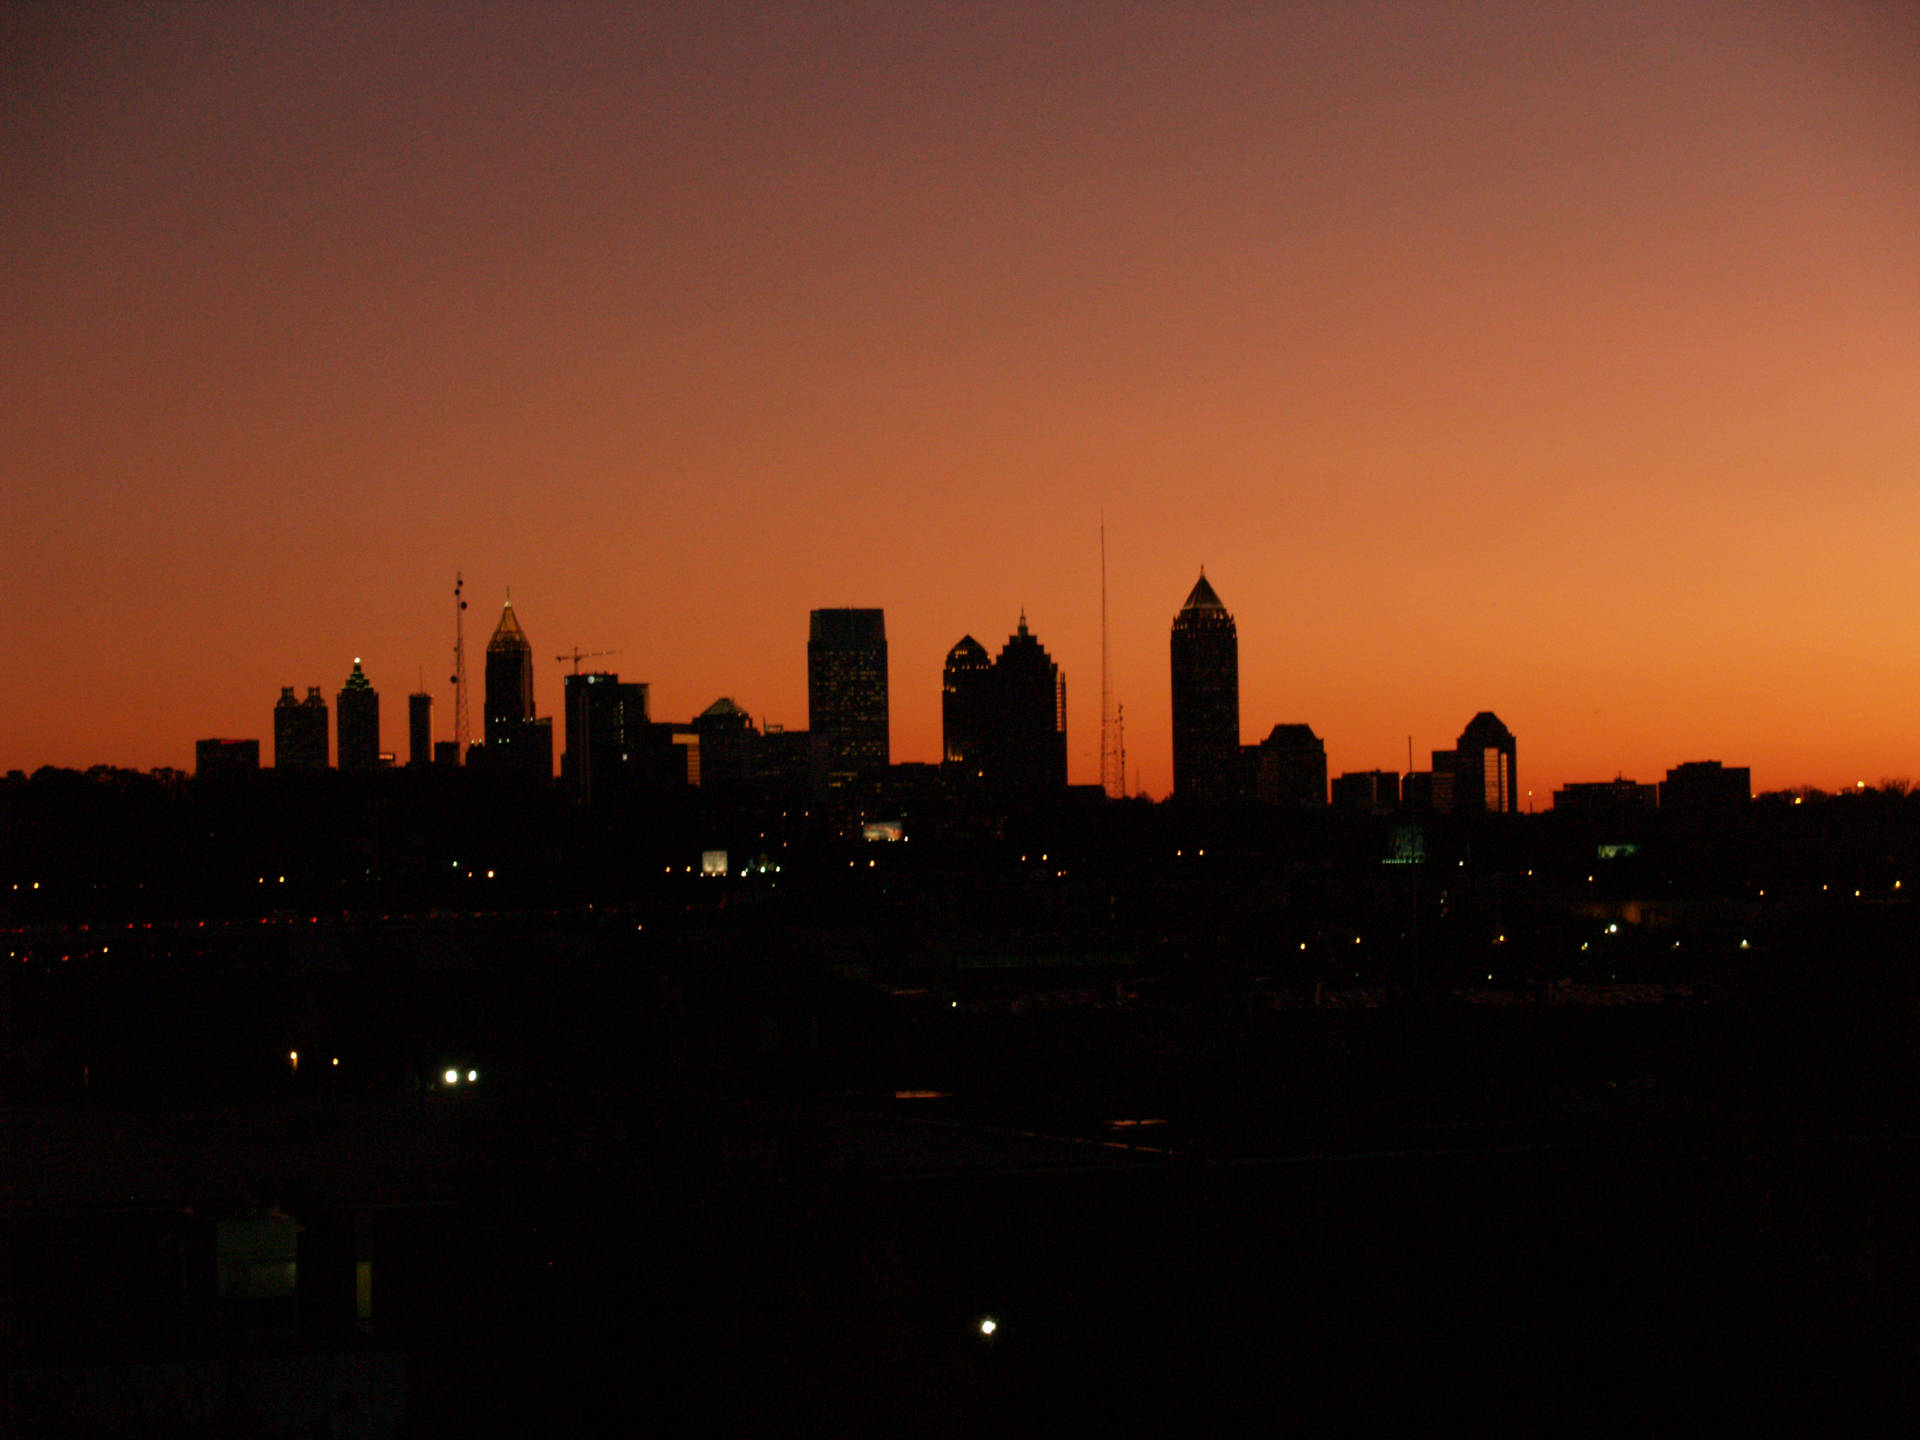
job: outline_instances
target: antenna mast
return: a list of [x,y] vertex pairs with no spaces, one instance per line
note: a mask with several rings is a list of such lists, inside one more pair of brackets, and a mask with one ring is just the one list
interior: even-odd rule
[[1100,732],[1101,736],[1101,786],[1108,798],[1117,798],[1125,794],[1125,769],[1123,732],[1119,731],[1112,684],[1107,591],[1104,513],[1102,511],[1100,528],[1102,687]]
[[470,741],[470,724],[463,630],[463,613],[467,606],[462,594],[463,578],[457,571],[455,588],[456,614],[455,672],[451,680],[456,690],[454,728],[457,763],[463,764]]

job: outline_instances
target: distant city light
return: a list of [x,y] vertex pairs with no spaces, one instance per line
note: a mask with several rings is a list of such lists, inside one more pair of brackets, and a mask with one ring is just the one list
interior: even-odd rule
[[997,1331],[999,1327],[996,1319],[992,1317],[985,1317],[980,1320],[978,1326],[979,1333],[984,1337],[991,1338]]
[[460,1078],[458,1070],[450,1068],[443,1073],[443,1080],[446,1085],[451,1086],[456,1085]]

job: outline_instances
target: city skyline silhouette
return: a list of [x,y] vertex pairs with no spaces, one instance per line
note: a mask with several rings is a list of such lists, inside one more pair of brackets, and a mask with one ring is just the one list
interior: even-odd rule
[[[1534,793],[1714,756],[1751,765],[1758,788],[1847,785],[1915,771],[1906,618],[1917,612],[1914,377],[1920,358],[1910,238],[1920,231],[1920,18],[1901,8],[1820,11],[1705,5],[1539,12],[1500,6],[1091,13],[576,8],[540,15],[428,6],[389,16],[15,9],[6,22],[8,203],[0,215],[9,443],[0,462],[12,571],[0,768],[189,765],[195,737],[257,735],[280,684],[337,686],[356,654],[391,705],[425,672],[442,735],[450,719],[445,577],[462,568],[488,611],[512,588],[538,642],[536,693],[558,696],[566,651],[617,651],[660,715],[690,718],[720,695],[779,725],[806,723],[805,617],[816,608],[870,605],[889,614],[894,759],[938,759],[942,659],[956,638],[1022,606],[1081,697],[1101,676],[1098,517],[1106,513],[1112,678],[1138,780],[1155,796],[1172,788],[1167,625],[1203,564],[1239,621],[1243,742],[1296,722],[1325,737],[1331,772],[1402,768],[1489,707],[1525,738]],[[1099,778],[1098,706],[1070,714],[1069,779]]]

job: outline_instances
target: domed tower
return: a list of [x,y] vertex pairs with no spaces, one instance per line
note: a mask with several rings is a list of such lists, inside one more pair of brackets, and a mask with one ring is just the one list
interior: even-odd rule
[[1183,799],[1221,801],[1236,794],[1241,765],[1236,624],[1202,571],[1198,580],[1172,623],[1171,638],[1173,793]]
[[943,671],[943,758],[948,762],[977,767],[982,760],[989,716],[989,691],[992,662],[985,647],[969,634],[956,643],[947,655]]

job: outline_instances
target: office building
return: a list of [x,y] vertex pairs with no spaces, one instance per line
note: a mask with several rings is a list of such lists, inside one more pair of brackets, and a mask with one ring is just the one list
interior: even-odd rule
[[728,697],[720,697],[696,717],[693,726],[698,738],[700,786],[710,794],[729,798],[742,792],[755,777],[759,733],[747,712]]
[[534,713],[532,648],[518,621],[509,597],[485,652],[484,753],[477,758],[481,771],[501,780],[550,782],[553,775],[553,736],[551,719],[537,718]]
[[434,744],[432,736],[433,702],[429,692],[413,692],[408,698],[409,738],[409,767],[424,767],[433,764]]
[[1295,808],[1321,808],[1327,804],[1327,763],[1324,743],[1307,724],[1284,724],[1274,726],[1265,740],[1250,749],[1255,797],[1261,804]]
[[379,696],[364,674],[360,659],[356,656],[350,674],[336,698],[336,763],[342,773],[368,773],[380,767]]
[[571,673],[564,680],[565,750],[562,759],[562,782],[569,796],[580,806],[616,799],[630,789],[641,765],[641,754],[648,742],[650,691],[645,683],[621,682],[614,673]]
[[1401,801],[1400,776],[1397,772],[1373,770],[1358,772],[1346,772],[1331,781],[1331,804],[1335,809],[1352,810],[1375,814],[1385,814],[1398,810]]
[[325,769],[329,767],[329,714],[319,686],[310,686],[304,701],[296,701],[293,686],[283,686],[274,710],[274,762],[277,769]]
[[1172,623],[1171,639],[1173,794],[1182,799],[1213,801],[1227,800],[1238,792],[1241,773],[1237,627],[1203,572]]
[[516,617],[509,596],[495,630],[486,647],[484,697],[484,741],[490,748],[501,742],[511,743],[518,727],[534,718],[532,648]]
[[811,612],[808,651],[809,731],[825,743],[828,786],[838,788],[856,780],[881,778],[890,762],[887,647],[882,609],[821,609]]
[[1652,784],[1643,784],[1618,777],[1612,782],[1571,782],[1553,792],[1553,809],[1556,814],[1581,814],[1601,818],[1618,818],[1655,810],[1658,805],[1658,788]]
[[996,658],[990,675],[988,719],[983,767],[989,784],[1004,800],[1042,799],[1066,788],[1067,781],[1066,686],[1056,664],[1030,630],[1023,610],[1016,630]]
[[947,654],[943,670],[943,757],[946,762],[977,769],[983,756],[991,697],[993,662],[985,647],[969,634],[956,643]]
[[[1451,810],[1455,813],[1518,813],[1516,738],[1491,711],[1477,713],[1462,733],[1452,755]],[[1435,753],[1435,777],[1441,772],[1440,752]],[[1440,802],[1436,787],[1436,811]]]
[[195,777],[202,778],[250,774],[260,770],[260,742],[256,739],[214,739],[199,739],[195,745],[196,758]]
[[1686,815],[1721,815],[1740,811],[1750,802],[1752,794],[1750,767],[1728,767],[1717,761],[1686,762],[1669,770],[1660,789],[1659,802],[1661,810]]

